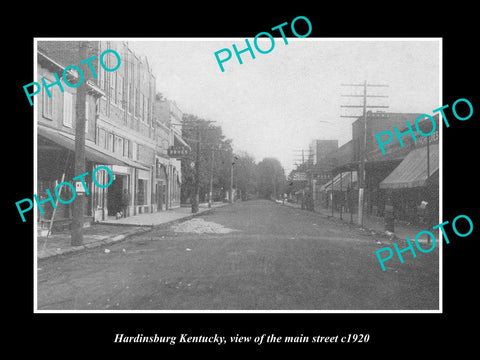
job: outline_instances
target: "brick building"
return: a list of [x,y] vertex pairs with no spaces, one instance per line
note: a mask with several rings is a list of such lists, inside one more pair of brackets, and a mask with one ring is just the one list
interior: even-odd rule
[[[105,189],[92,186],[92,179],[86,179],[92,191],[87,197],[85,212],[88,221],[102,220],[121,213],[124,217],[156,210],[157,200],[155,181],[157,144],[156,123],[154,119],[155,87],[155,78],[146,58],[137,56],[128,46],[127,42],[89,41],[87,53],[91,58],[92,72],[87,82],[86,119],[86,170],[91,174],[95,166],[107,165],[115,175],[111,185]],[[63,93],[59,86],[64,82],[61,78],[61,83],[50,87],[51,97],[48,97],[45,90],[36,96],[38,144],[37,149],[38,188],[37,193],[41,196],[45,189],[52,188],[63,179],[69,181],[78,174],[73,174],[73,168],[76,116],[75,118],[76,88],[63,84]],[[37,79],[45,78],[47,82],[55,82],[55,72],[60,79],[66,67],[79,64],[83,59],[79,58],[79,41],[38,41],[37,46]],[[120,55],[121,63],[115,71],[106,71],[100,63],[101,54],[106,50],[114,50]],[[71,216],[70,204],[64,206],[60,204],[56,210],[55,221],[67,223]],[[119,61],[110,52],[101,58],[106,69],[115,68]],[[50,220],[53,215],[53,209],[48,209],[49,203],[45,203],[45,213],[38,217],[41,222]],[[75,72],[68,72],[67,79],[71,77],[71,83],[77,82]],[[100,182],[109,179],[96,179]],[[170,144],[160,144],[166,147]]]
[[[164,132],[163,137],[159,136],[158,141],[164,143],[168,140],[169,144],[175,146],[184,146],[189,148],[189,145],[182,139],[182,124],[183,114],[175,102],[170,100],[157,97],[155,104],[155,115],[158,126]],[[181,162],[180,158],[171,157],[165,158],[161,151],[157,155],[157,163],[161,167],[160,173],[161,177],[165,171],[166,180],[161,182],[166,184],[164,189],[165,193],[164,197],[167,209],[180,207],[180,197],[182,181]]]
[[[97,209],[105,213],[105,206],[108,214],[115,214],[122,210],[122,194],[129,194],[129,204],[126,209],[126,216],[155,211],[156,189],[154,185],[155,174],[156,134],[156,125],[154,120],[155,78],[146,58],[137,56],[128,46],[127,42],[118,42],[102,41],[97,43],[99,54],[108,49],[116,50],[122,60],[120,67],[115,72],[108,72],[97,64],[98,72],[98,86],[106,94],[98,100],[97,107],[98,117],[96,135],[98,145],[119,157],[133,161],[133,166],[117,165],[111,167],[116,179],[108,189],[107,200],[106,204],[102,202],[100,194],[98,194]],[[111,68],[115,66],[109,62],[116,61],[115,57],[108,57],[106,67]]]
[[[43,89],[34,99],[36,111],[37,126],[36,130],[37,138],[37,196],[42,200],[48,199],[47,188],[51,191],[61,182],[70,181],[78,174],[74,174],[74,160],[76,117],[75,111],[76,97],[76,89],[62,84],[63,93],[58,85],[53,85],[48,92]],[[95,143],[96,115],[96,103],[103,93],[93,82],[88,82],[86,99],[85,150],[85,170],[91,174],[94,166],[101,163],[116,162],[113,158],[97,147]],[[59,202],[54,203],[47,201],[41,205],[41,210],[37,208],[40,233],[45,229],[68,226],[72,215],[72,205]],[[37,54],[37,80],[44,78],[47,85],[56,82],[55,73],[62,75],[66,67],[61,60],[51,58],[40,43]],[[93,221],[93,203],[91,197],[86,197],[86,205],[84,213],[87,221]],[[71,199],[73,195],[71,189],[67,186],[62,186],[61,199]],[[68,81],[75,82],[75,76],[72,72],[66,75]],[[92,180],[89,175],[86,179],[88,187],[92,190]],[[56,222],[51,221],[55,215]]]
[[[419,219],[418,212],[418,206],[423,199],[430,203],[430,211],[433,217],[438,213],[438,205],[439,149],[438,145],[439,133],[438,115],[434,116],[436,129],[430,136],[424,137],[417,133],[414,123],[421,113],[403,113],[367,112],[366,160],[365,169],[365,213],[374,216],[384,216],[384,211],[387,201],[393,205],[397,219],[416,223]],[[319,193],[318,199],[334,200],[334,206],[337,211],[342,206],[349,208],[353,213],[357,211],[358,189],[357,174],[361,158],[361,145],[365,138],[363,117],[359,117],[352,125],[352,140],[326,156],[336,160],[336,165],[331,169],[333,177],[332,182],[325,184],[318,189]],[[400,145],[395,135],[393,141],[385,146],[386,155],[382,154],[375,135],[383,131],[392,131],[395,125],[399,132],[405,134],[402,138],[404,146]],[[423,133],[429,133],[432,128],[431,120],[423,119],[417,124]],[[407,129],[407,120],[411,125],[417,141],[413,141],[411,134],[405,133]]]
[[313,166],[318,163],[330,153],[338,149],[338,140],[324,140],[316,139],[311,142],[309,146],[309,160]]

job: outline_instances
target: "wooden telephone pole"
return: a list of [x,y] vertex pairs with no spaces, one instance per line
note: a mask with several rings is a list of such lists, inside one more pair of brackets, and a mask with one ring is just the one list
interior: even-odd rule
[[[83,73],[84,79],[77,88],[76,93],[76,105],[75,112],[76,116],[75,125],[75,151],[74,166],[75,176],[85,173],[85,129],[86,113],[87,75],[89,73],[86,62],[79,66]],[[71,246],[78,246],[83,244],[84,207],[85,201],[85,194],[82,182],[78,180],[75,184],[76,198],[73,204],[73,208],[71,232]],[[79,41],[79,59],[87,59],[87,52],[88,42],[84,41]]]
[[195,171],[194,178],[193,191],[193,195],[191,201],[191,209],[192,213],[197,213],[199,210],[199,197],[200,179],[201,167],[200,163],[201,155],[201,130],[209,129],[208,125],[216,121],[207,121],[191,120],[182,122],[182,128],[195,129],[196,137],[195,139],[188,139],[196,143],[196,150],[194,167]]
[[[367,105],[367,98],[377,97],[378,98],[389,97],[385,95],[367,95],[367,87],[387,87],[390,85],[380,84],[368,84],[366,79],[363,84],[341,84],[341,86],[350,86],[363,87],[363,95],[355,94],[340,95],[347,97],[363,97],[363,105],[341,105],[341,107],[348,108],[363,108],[363,139],[360,143],[360,152],[359,173],[358,180],[359,184],[358,201],[358,225],[363,227],[364,209],[364,191],[366,186],[365,181],[365,167],[367,152],[367,108],[388,108],[388,106],[376,105]],[[359,118],[361,116],[342,115],[341,117]]]

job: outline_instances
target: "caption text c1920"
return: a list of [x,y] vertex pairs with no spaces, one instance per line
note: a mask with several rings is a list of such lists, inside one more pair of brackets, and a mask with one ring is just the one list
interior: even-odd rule
[[242,336],[238,334],[229,337],[216,334],[212,335],[191,335],[182,333],[180,336],[160,336],[156,334],[152,336],[146,336],[142,334],[138,334],[134,336],[128,336],[120,333],[115,335],[113,343],[163,343],[171,345],[175,345],[178,343],[209,343],[219,345],[253,343],[259,345],[271,343],[368,343],[370,340],[370,334],[351,334],[328,336],[319,335],[313,336],[306,336],[302,334],[294,336],[278,336],[274,334],[263,334],[256,336]]

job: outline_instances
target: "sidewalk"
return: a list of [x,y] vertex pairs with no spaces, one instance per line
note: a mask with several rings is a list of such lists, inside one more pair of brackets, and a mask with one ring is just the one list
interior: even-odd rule
[[76,252],[124,240],[130,236],[150,231],[154,227],[170,223],[179,220],[186,220],[189,218],[200,215],[213,209],[227,205],[229,203],[214,203],[210,209],[206,203],[199,205],[199,209],[198,213],[192,214],[191,207],[182,207],[161,212],[141,214],[116,220],[107,220],[96,223],[88,227],[84,228],[83,245],[79,246],[70,246],[70,231],[52,234],[48,237],[37,236],[37,259],[44,259],[54,256]]
[[[155,226],[175,221],[175,220],[182,219],[187,216],[193,215],[191,211],[191,206],[186,207],[182,207],[160,212],[141,214],[124,218],[116,219],[109,219],[104,221],[100,221],[101,224],[122,225],[151,226]],[[201,203],[199,206],[199,213],[201,213],[209,210],[207,203]],[[212,209],[226,205],[227,203],[218,202],[212,204]]]
[[[438,230],[427,229],[427,225],[409,225],[395,221],[394,226],[394,233],[385,232],[385,222],[383,218],[366,215],[364,216],[363,227],[366,230],[383,236],[387,236],[393,240],[404,240],[408,237],[413,243],[417,234],[421,231],[428,230],[435,235],[435,236],[438,241]],[[340,212],[334,211],[333,217],[337,220],[361,228],[357,223],[358,213],[351,214],[343,212],[341,220],[340,218]],[[315,210],[314,212],[332,219],[332,213],[331,209],[326,209],[319,206],[315,206]],[[419,239],[419,243],[427,243],[431,238],[427,235],[423,234]],[[285,205],[291,206],[297,208],[301,208],[300,204],[285,202]],[[352,223],[350,222],[352,218]]]

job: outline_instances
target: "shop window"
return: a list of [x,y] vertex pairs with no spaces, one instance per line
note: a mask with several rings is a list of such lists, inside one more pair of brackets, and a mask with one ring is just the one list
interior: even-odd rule
[[147,193],[147,180],[138,179],[137,196],[137,205],[146,205]]

